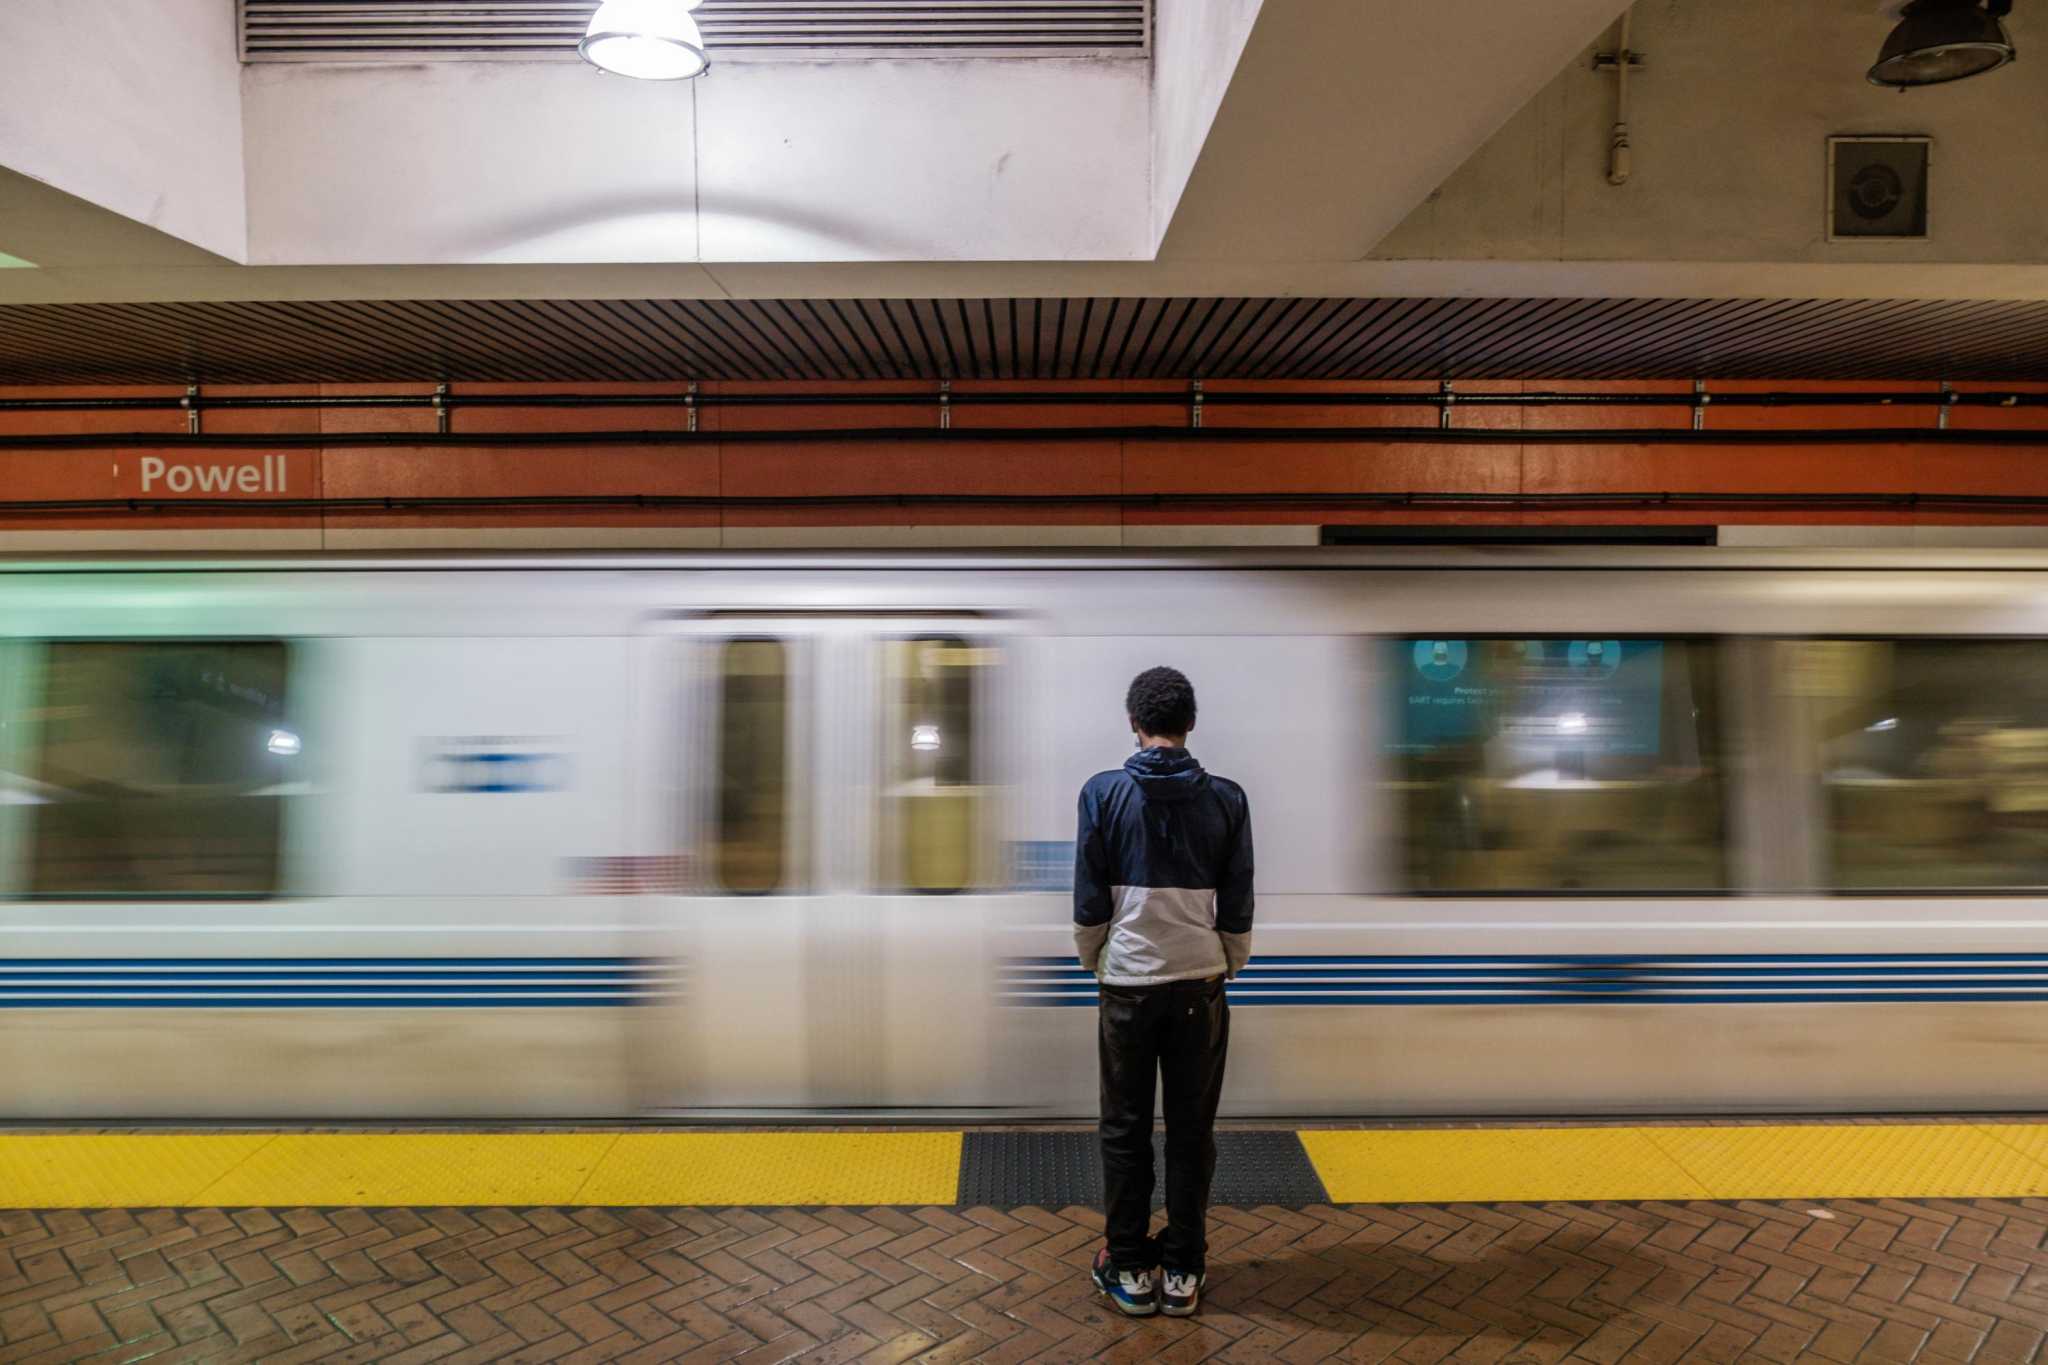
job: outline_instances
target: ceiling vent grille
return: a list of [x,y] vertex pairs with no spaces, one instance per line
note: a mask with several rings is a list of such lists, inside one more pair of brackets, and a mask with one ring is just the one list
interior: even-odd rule
[[[1143,57],[1149,52],[1151,0],[706,0],[695,12],[713,59],[1029,56]],[[240,0],[242,56],[248,62],[414,62],[426,60],[571,60],[596,3],[587,0]]]

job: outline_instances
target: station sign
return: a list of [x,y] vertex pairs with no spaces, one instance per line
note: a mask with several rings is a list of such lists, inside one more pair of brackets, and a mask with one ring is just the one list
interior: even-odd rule
[[247,454],[238,451],[150,452],[125,452],[112,464],[116,496],[156,498],[271,498],[317,495],[312,452]]

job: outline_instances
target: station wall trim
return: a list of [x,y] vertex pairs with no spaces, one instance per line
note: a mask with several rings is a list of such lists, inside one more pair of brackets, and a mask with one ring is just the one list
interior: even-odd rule
[[1601,381],[965,381],[568,383],[0,389],[0,548],[51,549],[66,535],[94,548],[323,549],[400,539],[406,548],[655,546],[712,548],[798,537],[806,544],[1119,544],[1150,537],[1303,534],[1313,544],[1322,526],[1773,525],[2030,528],[2048,523],[2048,382]]

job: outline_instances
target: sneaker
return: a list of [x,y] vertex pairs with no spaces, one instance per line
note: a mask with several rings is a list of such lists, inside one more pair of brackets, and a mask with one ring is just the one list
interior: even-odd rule
[[1170,1316],[1191,1316],[1198,1307],[1200,1292],[1205,1282],[1205,1274],[1201,1272],[1179,1272],[1168,1270],[1163,1272],[1163,1312]]
[[1159,1309],[1149,1271],[1117,1271],[1112,1266],[1106,1245],[1097,1253],[1091,1273],[1096,1289],[1108,1296],[1118,1310],[1129,1316],[1150,1316]]

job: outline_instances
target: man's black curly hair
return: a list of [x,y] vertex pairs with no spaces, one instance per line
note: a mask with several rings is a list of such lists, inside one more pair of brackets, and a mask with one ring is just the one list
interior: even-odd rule
[[1161,666],[1145,670],[1134,678],[1127,692],[1126,709],[1130,718],[1145,734],[1153,736],[1185,736],[1194,726],[1197,714],[1195,691],[1189,679],[1177,669]]

